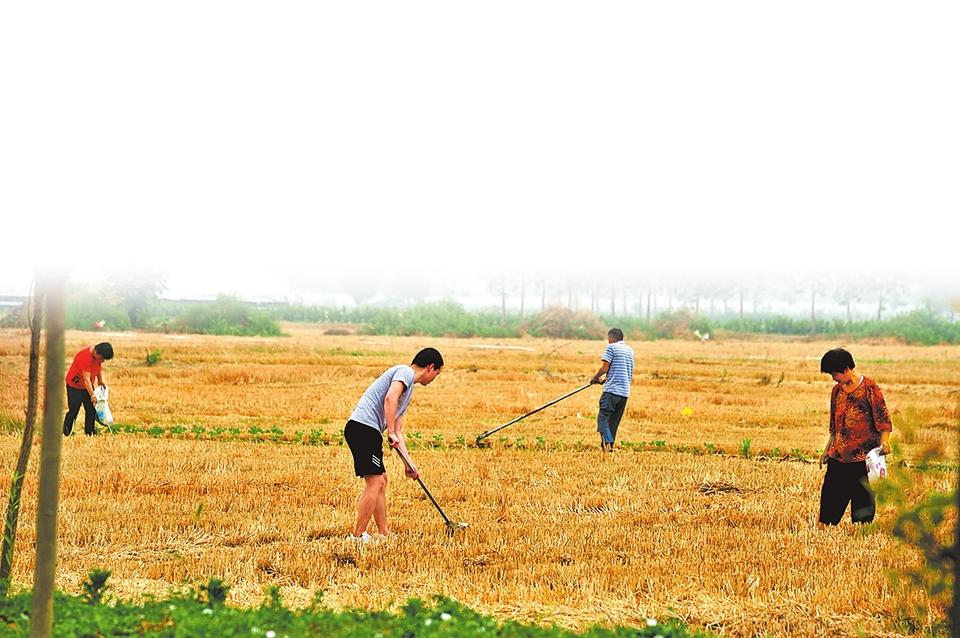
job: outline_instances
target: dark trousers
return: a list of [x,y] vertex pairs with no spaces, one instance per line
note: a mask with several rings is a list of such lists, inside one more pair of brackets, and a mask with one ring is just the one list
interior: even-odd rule
[[64,435],[69,436],[72,432],[75,420],[78,415],[81,404],[84,408],[84,432],[88,435],[95,435],[95,430],[96,410],[88,392],[84,389],[79,389],[68,386],[66,387],[67,393],[68,410],[65,415],[63,423],[63,431]]
[[849,503],[851,507],[851,520],[855,523],[867,523],[873,521],[875,514],[875,502],[873,493],[868,488],[866,462],[843,463],[835,460],[829,460],[821,492],[819,522],[833,526],[840,522]]
[[607,392],[603,392],[599,401],[598,422],[598,431],[603,442],[612,445],[615,441],[616,434],[626,406],[627,398]]

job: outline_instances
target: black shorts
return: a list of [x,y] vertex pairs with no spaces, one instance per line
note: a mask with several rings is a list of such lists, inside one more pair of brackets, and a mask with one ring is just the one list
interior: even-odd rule
[[347,422],[344,431],[345,438],[353,456],[355,472],[357,476],[379,475],[386,472],[383,460],[383,437],[377,429],[352,420]]

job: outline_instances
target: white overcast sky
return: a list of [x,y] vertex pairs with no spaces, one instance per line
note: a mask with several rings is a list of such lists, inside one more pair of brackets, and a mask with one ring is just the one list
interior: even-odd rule
[[0,293],[23,290],[51,250],[80,277],[103,267],[160,267],[177,291],[267,294],[333,287],[353,276],[431,282],[545,268],[613,279],[651,273],[826,269],[841,279],[877,269],[956,282],[960,167],[960,2],[927,2],[496,2],[121,2],[6,2],[0,9]]

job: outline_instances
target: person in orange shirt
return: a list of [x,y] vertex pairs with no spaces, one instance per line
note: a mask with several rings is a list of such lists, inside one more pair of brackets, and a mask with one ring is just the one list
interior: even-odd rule
[[76,354],[65,378],[66,384],[68,408],[63,421],[63,432],[65,436],[70,436],[81,405],[83,405],[85,413],[84,431],[86,435],[95,435],[96,407],[95,385],[100,386],[106,385],[102,370],[102,362],[111,359],[114,353],[111,343],[103,342],[83,349]]
[[820,466],[827,464],[820,500],[819,527],[839,524],[849,503],[851,512],[851,520],[855,523],[870,523],[875,517],[875,499],[867,484],[866,456],[873,449],[880,448],[879,453],[885,455],[891,452],[890,437],[892,426],[890,416],[881,390],[872,380],[854,371],[855,365],[852,355],[842,347],[827,352],[821,359],[821,371],[830,375],[836,383],[832,391],[830,407],[829,439],[820,459]]

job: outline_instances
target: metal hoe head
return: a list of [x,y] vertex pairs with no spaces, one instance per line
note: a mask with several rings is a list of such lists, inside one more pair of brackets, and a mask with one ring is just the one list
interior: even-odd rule
[[[447,516],[423,481],[418,476],[417,481],[425,494],[440,514],[445,522],[447,536],[453,536],[458,530],[462,530],[469,527],[468,523],[462,522],[454,522]],[[408,467],[412,467],[412,465],[404,453],[398,448],[394,448],[402,460]]]

